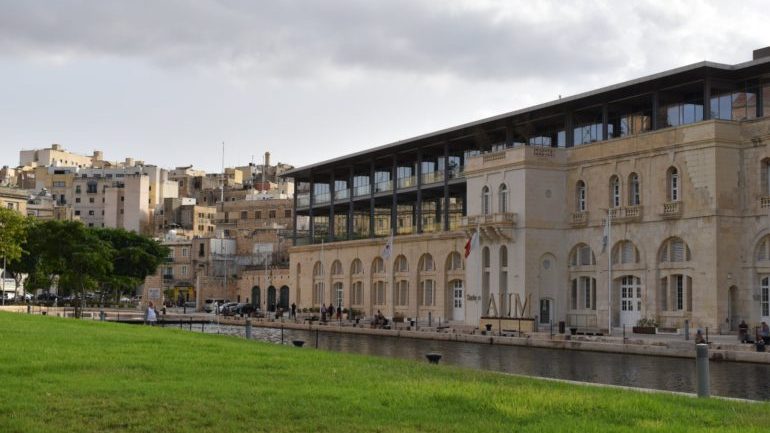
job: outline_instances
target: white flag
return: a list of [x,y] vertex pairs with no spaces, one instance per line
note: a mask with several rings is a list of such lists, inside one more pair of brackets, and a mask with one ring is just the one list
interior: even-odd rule
[[393,246],[393,235],[391,235],[387,242],[382,251],[381,256],[384,259],[388,259],[391,257]]

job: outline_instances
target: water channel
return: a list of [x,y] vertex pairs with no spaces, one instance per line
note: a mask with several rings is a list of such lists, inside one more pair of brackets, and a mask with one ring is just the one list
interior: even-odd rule
[[[585,382],[695,393],[695,360],[690,359],[538,348],[413,339],[383,336],[319,332],[318,337],[318,349],[416,360],[426,363],[425,354],[429,352],[437,352],[443,355],[441,362],[470,368],[497,371],[522,375],[563,379]],[[711,361],[710,366],[712,395],[758,400],[770,400],[770,364],[761,364]],[[316,333],[309,330],[283,330],[284,344],[290,344],[293,339],[305,340],[305,350],[316,345]],[[277,343],[281,343],[281,329],[255,327],[252,331],[252,339]],[[204,332],[208,333],[246,336],[244,327],[205,325]]]

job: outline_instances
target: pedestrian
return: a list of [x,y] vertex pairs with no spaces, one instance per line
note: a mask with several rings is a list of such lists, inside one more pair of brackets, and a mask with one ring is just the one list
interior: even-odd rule
[[336,314],[336,317],[338,321],[341,320],[342,310],[341,306],[338,306]]
[[333,304],[330,303],[330,304],[327,310],[328,310],[329,318],[331,320],[333,320],[335,312],[335,308],[334,308]]
[[743,343],[747,342],[748,340],[748,324],[746,324],[745,320],[741,320],[741,322],[738,327],[739,329],[739,340]]
[[695,340],[695,344],[705,344],[707,343],[703,334],[703,333],[702,329],[698,329],[696,333]]
[[147,308],[145,312],[145,323],[151,326],[155,326],[157,322],[157,312],[152,301],[150,301]]
[[295,319],[296,319],[296,305],[297,304],[293,303],[291,305],[291,317]]
[[320,311],[321,315],[321,321],[325,323],[326,321],[327,308],[326,307],[323,303]]
[[761,324],[759,334],[760,338],[764,341],[765,344],[770,344],[770,326],[764,321],[762,321]]

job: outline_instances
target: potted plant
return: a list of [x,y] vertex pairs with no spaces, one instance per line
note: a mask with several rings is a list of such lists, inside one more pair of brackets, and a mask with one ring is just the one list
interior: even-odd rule
[[632,328],[632,333],[643,334],[656,334],[656,329],[658,324],[654,318],[645,318],[638,319],[637,325]]

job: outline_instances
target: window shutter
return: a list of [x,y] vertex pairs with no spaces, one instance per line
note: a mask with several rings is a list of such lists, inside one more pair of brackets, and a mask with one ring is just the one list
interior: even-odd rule
[[681,262],[685,261],[685,248],[683,240],[676,239],[671,241],[671,262]]
[[634,251],[634,246],[632,242],[627,241],[622,244],[622,258],[621,263],[630,263],[635,262]]

